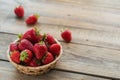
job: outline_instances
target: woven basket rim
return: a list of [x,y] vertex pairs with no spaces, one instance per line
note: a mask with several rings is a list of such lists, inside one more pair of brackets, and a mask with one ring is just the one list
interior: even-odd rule
[[[60,53],[55,60],[48,64],[36,67],[24,66],[16,63],[12,61],[9,55],[10,50],[8,45],[7,56],[8,58],[11,63],[15,66],[20,66],[26,68],[33,69],[37,69],[46,67],[51,65],[52,64],[53,64],[59,60],[62,55],[62,50],[63,52],[62,47],[62,45],[60,43],[57,39],[55,39],[58,44],[60,44],[61,48]],[[18,40],[17,38],[14,42],[18,41]]]

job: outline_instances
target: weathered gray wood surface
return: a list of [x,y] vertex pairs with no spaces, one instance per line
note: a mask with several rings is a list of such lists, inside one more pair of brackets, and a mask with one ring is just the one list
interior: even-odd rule
[[[67,44],[63,42],[61,42],[63,47],[63,51],[64,51],[63,55],[61,59],[58,63],[56,67],[56,69],[68,70],[69,71],[81,72],[90,74],[103,76],[110,77],[118,78],[120,77],[119,74],[120,73],[119,70],[120,65],[119,64],[120,51],[116,50],[112,50],[103,48],[90,46],[77,44],[72,43],[68,44]],[[8,34],[2,33],[0,33],[0,42],[1,40],[0,45],[0,59],[7,60],[8,60],[6,56],[6,53],[9,43],[15,40],[17,35]]]
[[25,75],[19,72],[12,66],[11,65],[10,63],[2,61],[0,61],[0,80],[109,80],[107,79],[100,78],[96,77],[93,77],[85,75],[83,75],[72,73],[64,72],[60,71],[52,70],[47,74],[36,76],[31,76]]
[[[41,29],[41,32],[47,32],[51,34],[55,37],[62,43],[64,51],[63,55],[61,59],[58,63],[56,67],[56,69],[64,70],[73,72],[90,74],[91,75],[101,76],[111,78],[118,78],[120,79],[120,30],[120,22],[119,24],[120,16],[120,9],[119,11],[120,5],[120,1],[118,0],[87,0],[32,0],[34,1],[26,0],[19,0],[21,1],[14,0],[4,1],[6,0],[1,0],[0,3],[0,18],[0,59],[3,60],[7,60],[6,55],[6,51],[8,46],[10,42],[14,41],[16,39],[16,35],[12,34],[22,33],[26,31],[28,29],[34,27],[32,26],[36,26]],[[63,42],[60,36],[60,30],[63,28],[68,28],[72,31],[73,35],[73,38],[72,43],[67,44]],[[37,24],[36,25],[28,26],[27,26],[24,21],[31,13],[36,13],[40,14],[40,18]],[[19,4],[20,2],[25,8],[25,17],[22,19],[17,19],[14,14],[13,10],[15,6]],[[52,73],[50,73],[50,77],[52,76],[54,80],[55,76],[51,75],[57,73],[61,74],[60,76],[66,75],[66,77],[73,74],[78,76],[78,74],[55,71]],[[69,80],[71,78],[64,78]],[[11,75],[14,75],[13,71]],[[9,72],[8,75],[10,75]]]

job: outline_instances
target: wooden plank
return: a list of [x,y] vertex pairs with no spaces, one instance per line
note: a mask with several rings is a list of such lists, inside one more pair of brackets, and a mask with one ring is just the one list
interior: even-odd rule
[[[41,30],[41,32],[46,32],[51,33],[55,37],[60,40],[61,40],[60,34],[60,30],[64,28],[68,28],[72,31],[73,35],[73,39],[72,42],[77,43],[90,45],[94,46],[98,46],[108,48],[116,49],[120,49],[120,44],[119,39],[120,41],[120,35],[118,34],[119,32],[114,33],[114,34],[110,32],[105,32],[93,30],[82,29],[78,29],[70,27],[59,26],[51,25],[37,24],[39,25],[35,25],[38,26]],[[24,32],[29,28],[24,25],[26,24],[20,22],[21,25],[15,24],[14,25],[12,24],[16,22],[12,21],[14,22],[11,21],[11,23],[9,20],[10,24],[6,24],[6,25],[1,27],[0,31],[2,32],[17,33],[22,33]],[[32,27],[28,27],[30,28]],[[54,34],[55,32],[56,34]],[[56,32],[57,30],[57,33]]]
[[[24,4],[25,6],[31,6],[31,9],[28,7],[28,9],[26,10],[30,11],[34,11],[44,16],[49,16],[57,18],[70,19],[81,21],[88,22],[96,24],[108,25],[119,26],[119,22],[118,22],[120,18],[119,14],[114,13],[112,13],[116,11],[113,10],[113,12],[110,12],[108,11],[107,13],[106,10],[101,11],[103,10],[102,9],[100,10],[99,11],[100,8],[95,8],[97,9],[99,10],[97,10],[96,11],[93,7],[92,9],[94,9],[92,11],[91,8],[86,8],[85,8],[81,6],[83,5],[79,6],[63,5],[59,4],[43,2],[44,3],[40,2],[42,3],[29,2],[29,1]],[[111,10],[112,9],[107,8],[107,10],[109,9],[111,11]],[[85,4],[84,6],[86,6]],[[37,6],[34,6],[35,5]]]
[[[1,34],[0,37],[0,59],[7,59],[7,55],[6,57],[7,53],[6,52],[8,47],[11,42],[12,42],[17,38],[16,35],[14,35],[2,34],[0,33]],[[3,57],[3,55],[4,55],[4,56]]]
[[[119,3],[120,1],[119,0],[114,0],[114,2],[112,0],[104,0],[104,1],[101,1],[101,0],[91,0],[90,2],[89,0],[34,0],[34,1],[29,1],[29,0],[26,0],[24,1],[24,0],[18,1],[22,3],[25,4],[29,2],[32,2],[32,3],[35,2],[35,3],[40,3],[40,2],[48,2],[51,3],[52,2],[52,3],[62,3],[62,4],[70,4],[70,5],[80,6],[81,4],[82,6],[86,5],[86,6],[92,6],[93,7],[113,8],[116,9],[116,8],[120,8],[120,5],[119,5],[120,3]],[[115,7],[117,7],[115,8]]]
[[[56,67],[57,69],[61,69],[71,71],[80,72],[96,75],[103,76],[107,77],[120,78],[120,67],[119,69],[120,65],[120,58],[119,60],[120,55],[120,51],[118,50],[107,49],[98,47],[94,47],[85,45],[75,44],[70,43],[70,44],[65,43],[61,42],[63,46],[63,55],[61,59],[58,63]],[[1,52],[0,56],[0,60],[1,59],[7,60],[6,53],[5,55],[7,48],[7,47],[11,41],[13,41],[16,37],[16,35],[13,35],[0,33],[0,54]]]
[[95,77],[85,75],[77,74],[72,73],[64,72],[53,70],[48,73],[44,75],[36,76],[31,76],[25,75],[21,73],[19,73],[15,68],[14,69],[12,65],[11,67],[11,64],[7,62],[1,61],[0,62],[0,79],[3,80],[19,80],[17,79],[22,80],[49,80],[47,79],[52,80],[109,80],[107,79],[106,79]]
[[[10,1],[0,0],[0,27],[2,23],[4,23],[5,20],[5,21],[7,16],[8,16],[11,9],[14,10],[16,4],[17,5],[17,3],[16,2],[14,2],[14,0],[9,0]],[[9,7],[11,7],[9,8]],[[10,8],[12,8],[10,9]],[[7,5],[7,6],[6,5]]]
[[[97,0],[90,0],[92,1],[86,0],[49,0],[51,1],[47,0],[34,0],[34,2],[39,2],[44,1],[51,2],[55,2],[65,4],[70,4],[79,6],[80,5],[85,6],[83,5],[97,7],[110,8],[116,8],[114,7],[119,8],[120,8],[119,2],[120,2],[119,0],[114,0],[114,2],[111,0],[103,0],[105,1]],[[28,0],[26,0],[26,1],[27,1]],[[32,2],[33,2],[33,1],[32,0]]]
[[[87,5],[74,6],[61,4],[62,3],[58,3],[43,1],[40,2],[30,1],[27,0],[22,2],[24,2],[23,6],[24,4],[25,9],[27,12],[25,14],[25,18],[29,15],[33,13],[37,13],[41,15],[42,16],[40,20],[38,21],[41,23],[52,24],[56,25],[71,26],[79,28],[92,29],[106,31],[117,32],[115,31],[120,32],[119,23],[120,16],[119,15],[120,12],[119,9],[114,9],[108,8],[104,9],[100,7],[90,7],[90,5],[87,7],[86,7]],[[7,22],[12,21],[10,20],[15,21],[16,21],[15,16],[13,13],[13,10],[11,10],[10,16],[7,17],[10,18],[10,19],[5,22]],[[20,22],[14,22],[18,24],[24,23],[25,25],[25,23],[20,20],[16,20]],[[98,2],[97,4],[99,4]],[[30,7],[32,8],[29,8]]]

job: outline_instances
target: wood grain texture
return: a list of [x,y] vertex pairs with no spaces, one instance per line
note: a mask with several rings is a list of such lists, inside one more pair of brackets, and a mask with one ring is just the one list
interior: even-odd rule
[[[60,40],[61,40],[60,34],[60,30],[64,28],[69,28],[72,32],[73,38],[72,42],[76,43],[89,45],[93,46],[97,46],[106,48],[115,49],[120,49],[120,36],[117,32],[113,34],[114,33],[109,32],[99,31],[94,30],[82,29],[78,29],[70,27],[58,26],[53,25],[41,24],[37,24],[36,26],[41,29],[42,34],[44,32],[46,32],[52,34],[53,36]],[[0,31],[5,32],[18,34],[16,33],[22,33],[26,31],[28,29],[32,27],[29,27],[29,28],[24,25],[24,23],[20,25],[17,26],[17,24],[12,25],[14,23],[16,22],[11,22],[12,24],[7,24],[6,25],[1,27]],[[12,28],[7,28],[10,27]]]
[[[92,7],[91,9],[90,5],[86,8],[87,5],[74,6],[61,4],[61,3],[48,2],[46,1],[47,2],[39,1],[40,2],[36,1],[31,1],[31,2],[27,0],[22,2],[24,2],[23,6],[24,5],[26,11],[27,11],[25,15],[25,18],[31,14],[33,13],[37,13],[41,15],[42,17],[39,22],[42,23],[51,24],[67,26],[79,27],[82,28],[93,29],[107,31],[111,31],[115,32],[117,29],[118,33],[120,30],[118,30],[119,28],[119,20],[120,16],[119,15],[120,11],[117,9],[106,8],[105,10],[100,7]],[[7,21],[11,21],[15,19],[16,22],[15,15],[13,14],[13,10],[11,10],[11,13],[9,17],[7,17],[11,19]],[[17,23],[18,24],[22,23],[21,22],[20,19],[19,19]],[[95,3],[98,4],[100,3]],[[30,7],[32,8],[29,8]],[[107,11],[108,10],[110,11]],[[115,27],[117,28],[114,28]]]
[[[12,10],[16,7],[14,6],[18,4],[15,2],[13,1],[15,0],[3,1],[5,0],[0,0],[0,26],[3,24],[10,12]],[[9,9],[9,7],[10,7],[10,8]]]
[[[52,1],[51,3],[43,1],[43,2],[38,3],[34,1],[33,3],[29,1],[23,3],[23,4],[28,12],[26,14],[24,19],[19,19],[15,18],[15,16],[12,12],[14,11],[11,11],[10,15],[6,18],[9,18],[2,25],[0,29],[0,31],[4,32],[15,33],[21,33],[28,29],[28,27],[26,27],[26,25],[24,21],[27,16],[33,13],[37,13],[41,15],[41,18],[36,26],[39,26],[42,30],[46,32],[50,32],[52,34],[56,33],[56,35],[53,35],[59,39],[58,34],[59,36],[60,29],[65,28],[70,28],[70,29],[73,33],[74,39],[73,37],[73,42],[77,43],[90,45],[103,47],[116,49],[120,49],[120,41],[119,43],[120,38],[119,33],[120,33],[119,22],[120,16],[117,14],[112,14],[107,12],[101,11],[100,12],[95,10],[83,9],[79,9],[79,7],[75,6],[74,7],[69,5],[61,5],[61,3],[56,3],[55,5]],[[67,16],[69,15],[69,12],[71,16]],[[31,8],[28,7],[32,6],[31,7]],[[58,33],[55,32],[57,31]],[[34,26],[33,24],[32,26]],[[33,6],[34,5],[36,6]],[[95,22],[97,23],[94,23]],[[8,28],[9,27],[11,28]]]
[[[6,55],[6,51],[9,44],[11,42],[15,39],[17,39],[15,35],[8,34],[10,33],[14,34],[21,33],[25,32],[28,29],[34,27],[32,26],[36,26],[41,29],[41,33],[46,32],[51,34],[59,40],[62,41],[60,37],[60,30],[63,28],[68,28],[72,31],[73,35],[73,38],[72,43],[68,44],[61,42],[63,46],[64,50],[64,53],[62,58],[59,62],[56,67],[56,69],[68,70],[69,71],[79,72],[96,75],[109,77],[118,78],[120,79],[120,67],[120,58],[119,60],[120,54],[120,23],[119,24],[120,17],[120,10],[119,12],[120,5],[119,0],[114,0],[114,2],[111,0],[90,0],[92,1],[86,0],[36,0],[32,1],[28,0],[23,0],[19,1],[15,0],[10,0],[10,2],[9,2],[2,0],[0,3],[3,7],[0,7],[1,12],[0,13],[2,13],[0,20],[0,54],[0,59],[2,59],[7,60]],[[13,7],[17,4],[22,4],[26,10],[25,17],[21,19],[16,18],[13,12]],[[25,19],[30,15],[34,13],[38,13],[41,17],[36,25],[28,26],[25,23]],[[11,8],[8,7],[11,6]],[[7,5],[9,6],[4,6]]]
[[[78,74],[71,73],[58,71],[54,70],[53,70],[48,73],[44,75],[36,76],[28,76],[23,74],[19,72],[14,68],[13,69],[13,65],[12,67],[11,64],[7,62],[1,61],[0,62],[0,80],[47,80],[45,79],[49,80],[47,79],[52,80],[109,80],[107,79],[100,78],[89,76]],[[6,66],[7,65],[9,66]]]
[[[96,75],[110,77],[116,78],[120,78],[120,72],[119,72],[120,70],[120,66],[119,62],[120,64],[120,58],[119,60],[120,55],[120,51],[118,50],[105,49],[105,48],[96,47],[84,45],[76,44],[71,43],[69,44],[62,42],[61,41],[63,48],[63,55],[61,59],[58,63],[56,67],[56,69],[59,69],[71,71],[80,72]],[[13,35],[0,33],[1,38],[0,39],[0,59],[7,60],[8,60],[6,56],[6,51],[8,46],[10,42],[14,41],[16,39],[16,35]]]
[[[71,1],[75,1],[75,0],[65,0],[63,1],[68,1],[68,4],[68,5],[63,4],[59,2],[61,0],[55,0],[54,2],[46,0],[48,1],[44,2],[46,1],[43,2],[38,0],[36,1],[31,1],[31,2],[27,0],[22,4],[26,6],[26,10],[28,8],[28,11],[33,11],[34,9],[37,13],[41,13],[39,14],[45,16],[49,17],[60,18],[62,18],[64,22],[65,21],[64,19],[76,20],[80,22],[83,21],[81,22],[85,22],[101,25],[108,25],[119,26],[119,23],[118,22],[120,17],[119,14],[120,13],[118,9],[112,9],[108,7],[108,8],[103,9],[103,7],[92,7],[92,5],[88,5],[87,3],[90,3],[90,2],[90,1],[86,0],[88,1],[82,0],[76,0],[76,2],[77,4],[77,2],[86,3],[87,4],[77,6],[76,5],[72,6],[69,3]],[[98,5],[106,2],[101,1],[93,0],[91,1],[91,2],[92,4],[92,1],[93,1],[93,4],[94,4]],[[27,6],[31,6],[31,8],[27,7]],[[35,5],[37,6],[33,6],[33,4]],[[59,3],[54,3],[57,2]],[[103,3],[98,3],[101,2]],[[115,5],[114,2],[113,4]],[[109,2],[108,0],[107,2]]]

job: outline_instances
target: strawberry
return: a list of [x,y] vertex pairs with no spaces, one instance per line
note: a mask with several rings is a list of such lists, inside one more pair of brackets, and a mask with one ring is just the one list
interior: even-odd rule
[[37,28],[33,28],[27,31],[22,35],[21,39],[27,39],[33,43],[33,44],[39,42],[41,39],[41,34],[40,34],[38,29]]
[[13,51],[12,53],[11,51],[10,57],[12,61],[18,64],[20,63],[20,55],[19,51]]
[[66,30],[61,33],[61,37],[65,40],[64,41],[68,43],[71,42],[72,36],[71,31],[67,29],[68,30]]
[[61,46],[60,45],[56,43],[57,44],[52,44],[50,47],[50,51],[51,51],[53,55],[59,55],[60,54]]
[[48,34],[46,36],[46,41],[48,45],[52,45],[52,44],[56,43],[56,42],[52,35]]
[[31,25],[35,24],[38,20],[39,16],[34,14],[32,15],[31,15],[27,18],[25,22],[26,22],[27,25]]
[[53,55],[52,55],[49,51],[43,59],[42,62],[44,65],[49,63],[53,61],[54,59]]
[[10,51],[17,51],[18,49],[18,44],[15,42],[14,42],[10,44]]
[[34,67],[40,66],[41,65],[40,61],[35,58],[33,58],[29,64],[29,66]]
[[19,43],[18,47],[20,51],[21,49],[21,51],[27,49],[28,49],[32,51],[33,51],[33,44],[29,41],[26,39],[22,39]]
[[47,52],[47,48],[44,42],[42,40],[40,43],[36,43],[33,48],[34,50],[35,55],[37,59],[41,60],[43,57]]
[[27,49],[23,50],[20,54],[20,61],[27,63],[30,62],[33,56],[32,52],[30,50]]
[[19,6],[14,9],[14,13],[15,13],[17,17],[22,18],[24,15],[24,8],[21,6]]

